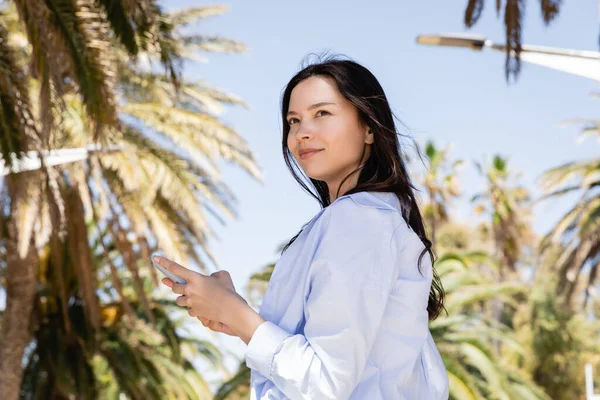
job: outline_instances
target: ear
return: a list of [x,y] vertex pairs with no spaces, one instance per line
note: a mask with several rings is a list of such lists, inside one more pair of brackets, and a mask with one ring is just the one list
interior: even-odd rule
[[368,144],[373,144],[374,142],[374,135],[371,130],[372,129],[368,128],[367,129],[365,140],[365,143]]

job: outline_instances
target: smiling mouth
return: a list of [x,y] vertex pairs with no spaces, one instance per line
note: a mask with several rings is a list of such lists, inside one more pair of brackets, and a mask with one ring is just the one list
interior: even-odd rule
[[310,157],[319,152],[323,150],[321,149],[322,150],[318,150],[304,153],[300,155],[301,160],[302,159],[305,159]]

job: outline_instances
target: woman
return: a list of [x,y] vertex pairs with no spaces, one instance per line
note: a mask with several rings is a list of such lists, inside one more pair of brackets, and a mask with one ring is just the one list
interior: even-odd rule
[[[295,179],[322,204],[322,208],[287,245],[275,268],[258,314],[237,294],[228,273],[223,270],[206,277],[162,258],[161,265],[187,280],[187,284],[179,285],[166,278],[162,281],[180,295],[177,304],[189,307],[189,313],[212,330],[240,337],[248,346],[245,361],[251,372],[251,399],[397,399],[416,400],[448,398],[448,376],[428,328],[428,321],[437,317],[443,307],[443,288],[433,268],[433,255],[407,170],[402,159],[393,116],[384,92],[377,80],[366,68],[352,61],[331,59],[303,68],[287,85],[282,100],[284,158]],[[316,190],[316,196],[294,172],[294,165],[299,166]]]

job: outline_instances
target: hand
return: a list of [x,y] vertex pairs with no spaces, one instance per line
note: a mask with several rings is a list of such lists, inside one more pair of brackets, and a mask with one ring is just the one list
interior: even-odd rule
[[171,288],[173,292],[182,295],[176,299],[177,305],[187,307],[189,315],[193,317],[202,317],[209,321],[219,322],[227,324],[225,320],[228,315],[228,308],[231,307],[236,303],[245,303],[245,300],[236,292],[232,281],[230,275],[227,271],[217,271],[209,276],[198,273],[188,269],[174,262],[163,257],[156,257],[155,262],[170,271],[186,280],[187,284],[176,284],[166,277],[161,281],[166,285]]
[[[215,332],[223,333],[232,336],[237,336],[231,329],[230,327],[222,322],[214,321],[204,317],[199,316],[195,317],[206,327],[211,330]],[[174,284],[172,280],[168,278],[163,278],[161,282],[170,288],[172,288],[173,284]],[[190,316],[194,316],[191,313],[191,309],[188,312]],[[180,296],[180,298],[185,298],[185,296]]]
[[[213,331],[226,334],[230,336],[238,337],[229,326],[222,322],[214,321],[204,317],[199,316],[195,318],[197,318],[204,326]],[[230,284],[232,290],[236,291],[235,290],[234,286],[229,274],[224,271],[218,271],[210,275],[222,279],[226,285]],[[174,283],[171,279],[167,278],[163,278],[161,282],[171,289]],[[192,316],[191,309],[188,313]],[[185,295],[180,297],[185,298]]]
[[205,326],[214,331],[239,337],[244,343],[248,344],[256,330],[265,320],[255,311],[247,303],[235,290],[231,277],[227,271],[217,271],[209,276],[197,273],[163,257],[156,256],[154,262],[186,280],[187,284],[176,284],[166,277],[161,281],[171,288],[173,292],[181,295],[176,301],[178,305],[188,307],[189,315],[198,318]]

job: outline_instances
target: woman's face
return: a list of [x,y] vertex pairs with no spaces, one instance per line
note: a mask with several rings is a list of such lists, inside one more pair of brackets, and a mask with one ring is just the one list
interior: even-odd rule
[[[341,95],[333,79],[325,76],[314,76],[302,81],[292,90],[287,118],[290,129],[287,141],[289,149],[304,172],[310,178],[326,182],[329,188],[330,200],[334,201],[339,185],[344,178],[368,159],[373,141],[373,134],[369,132],[368,127],[361,122],[356,108]],[[345,182],[340,194],[356,185],[360,173],[356,172]],[[317,152],[301,155],[304,149],[317,149]]]

